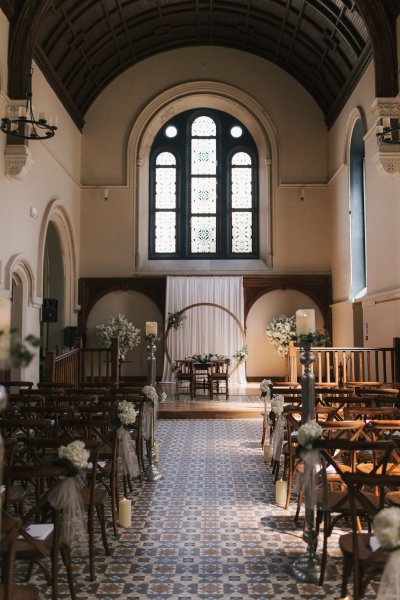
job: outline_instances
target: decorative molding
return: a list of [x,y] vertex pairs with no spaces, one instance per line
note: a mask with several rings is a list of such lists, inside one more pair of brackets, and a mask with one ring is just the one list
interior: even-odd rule
[[397,97],[376,98],[372,104],[371,108],[373,115],[377,118],[390,117],[399,118],[400,114],[400,96],[395,96]]
[[385,176],[399,177],[400,173],[400,144],[378,144],[378,152],[373,156],[373,160],[376,165],[378,170]]
[[4,152],[5,160],[5,176],[10,179],[22,180],[26,177],[31,168],[34,163],[30,150],[26,145],[22,144],[14,145],[6,144]]

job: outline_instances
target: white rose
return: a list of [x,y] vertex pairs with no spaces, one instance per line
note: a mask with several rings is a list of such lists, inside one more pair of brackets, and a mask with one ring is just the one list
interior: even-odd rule
[[381,510],[374,518],[373,523],[374,532],[382,547],[386,550],[395,549],[400,543],[400,509],[396,507],[392,507]]

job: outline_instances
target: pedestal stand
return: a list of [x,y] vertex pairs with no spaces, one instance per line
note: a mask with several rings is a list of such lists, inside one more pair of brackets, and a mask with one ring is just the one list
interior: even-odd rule
[[[303,535],[303,539],[307,545],[307,550],[290,566],[289,570],[296,579],[301,582],[318,584],[320,576],[321,567],[316,555],[316,550],[318,537],[314,525],[314,509],[306,508],[305,513],[305,530]],[[301,377],[302,397],[302,424],[315,419],[315,377],[309,368],[315,359],[311,351],[311,343],[307,344],[303,344],[303,354],[299,360],[304,367],[304,371]],[[315,469],[315,466],[304,463],[304,482],[310,475],[309,470]]]
[[[144,475],[148,482],[155,482],[160,480],[164,477],[154,462],[155,457],[154,452],[155,430],[155,423],[157,416],[158,403],[154,403],[150,409],[151,411],[151,425],[150,438],[146,442],[146,447],[148,462],[148,466],[145,468]],[[157,336],[148,336],[147,353],[147,383],[155,388],[156,384],[156,360],[155,356],[156,346],[154,342]]]

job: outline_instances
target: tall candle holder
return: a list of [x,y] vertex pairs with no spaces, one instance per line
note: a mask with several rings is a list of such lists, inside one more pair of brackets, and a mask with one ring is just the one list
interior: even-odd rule
[[[311,345],[322,345],[329,341],[329,336],[325,333],[315,331],[315,320],[314,315],[310,315],[308,324],[302,323],[300,327],[297,327],[297,344],[304,350],[299,362],[305,367],[301,377],[302,399],[302,425],[311,420],[315,420],[315,377],[311,370],[311,366],[314,362],[315,358],[311,350]],[[293,576],[299,581],[306,583],[310,583],[319,584],[321,568],[316,552],[318,537],[315,527],[315,514],[314,507],[305,507],[305,529],[303,535],[303,539],[307,545],[307,550],[297,559],[292,564],[289,569]],[[303,481],[308,481],[312,477],[315,466],[305,461]],[[311,331],[309,326],[311,322]]]
[[[163,479],[163,475],[155,463],[154,442],[155,444],[155,423],[157,416],[158,402],[153,402],[151,408],[151,417],[150,436],[146,443],[146,449],[148,464],[143,473],[148,482],[155,482]],[[155,333],[149,333],[145,336],[147,341],[147,384],[155,388],[156,386],[156,356],[155,358],[156,346],[155,341],[160,340],[156,333],[157,329],[155,327]],[[148,323],[146,323],[146,333],[148,328]]]
[[[290,571],[297,580],[306,583],[310,583],[319,584],[321,566],[316,555],[316,551],[318,536],[314,526],[314,509],[305,507],[305,529],[303,535],[303,539],[307,546],[307,550],[297,559],[291,564]],[[311,350],[312,341],[303,342],[302,340],[301,344],[303,351],[300,361],[304,368],[301,378],[302,396],[302,425],[315,418],[315,377],[311,370],[311,366],[315,360],[315,358]],[[313,474],[309,471],[315,470],[315,465],[310,465],[304,462],[304,481]],[[312,337],[311,333],[306,337]]]

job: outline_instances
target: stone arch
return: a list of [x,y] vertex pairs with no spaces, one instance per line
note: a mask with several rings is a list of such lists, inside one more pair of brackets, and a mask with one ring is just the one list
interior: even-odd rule
[[64,318],[63,320],[65,325],[71,324],[73,313],[78,311],[79,308],[77,303],[78,281],[77,247],[73,227],[69,214],[59,198],[54,198],[49,203],[45,211],[42,222],[39,239],[37,270],[38,276],[37,278],[36,291],[38,297],[42,298],[44,265],[44,256],[46,237],[50,221],[54,226],[58,234],[63,257],[63,265],[65,282],[64,295]]
[[[164,123],[175,115],[192,108],[206,107],[224,111],[236,117],[248,128],[257,146],[259,157],[259,194],[260,200],[259,217],[260,229],[268,232],[260,244],[260,256],[265,266],[272,267],[272,243],[273,233],[272,220],[274,200],[274,191],[277,187],[279,175],[279,150],[277,134],[272,120],[261,106],[245,92],[233,86],[213,81],[188,82],[171,88],[150,101],[135,121],[129,136],[127,157],[129,178],[132,182],[134,200],[135,260],[136,269],[140,269],[147,256],[148,206],[149,198],[148,181],[150,149],[155,136]],[[179,270],[190,269],[190,261],[180,261]],[[166,265],[166,261],[161,261],[164,269],[173,268],[172,264]],[[156,261],[152,261],[150,268],[154,268]]]

